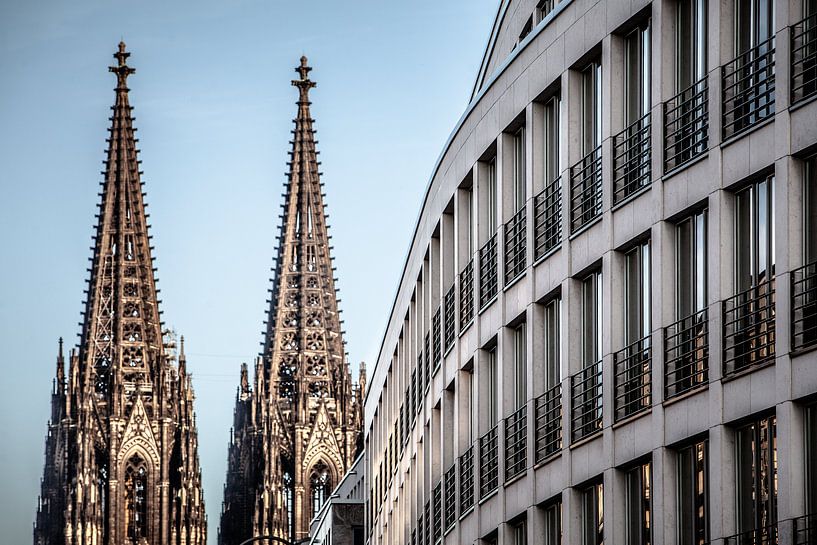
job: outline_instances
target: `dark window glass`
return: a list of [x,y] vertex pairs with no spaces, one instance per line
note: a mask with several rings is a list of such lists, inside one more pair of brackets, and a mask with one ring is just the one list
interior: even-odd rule
[[737,502],[737,526],[740,533],[766,528],[776,523],[777,519],[777,464],[776,441],[776,418],[773,416],[760,419],[737,430],[736,438]]
[[770,176],[745,188],[736,194],[736,291],[741,292],[768,280],[774,276],[775,257],[774,238],[774,177]]
[[583,367],[588,367],[601,360],[601,272],[595,272],[584,279],[582,285],[582,359]]
[[627,545],[651,545],[651,463],[644,463],[628,471],[625,476],[626,484],[626,510],[625,541]]
[[807,513],[812,514],[817,514],[817,405],[812,405],[807,408],[805,421],[806,425],[806,503]]
[[677,51],[676,80],[676,92],[681,92],[706,76],[706,55],[707,51],[706,28],[706,18],[707,4],[706,0],[681,0],[678,2],[676,43]]
[[581,545],[604,545],[604,521],[603,498],[603,483],[597,483],[582,490],[582,538]]
[[601,63],[595,60],[582,71],[582,99],[581,103],[582,123],[582,156],[586,156],[601,144]]
[[817,157],[811,157],[806,163],[805,167],[804,194],[804,255],[805,263],[808,264],[817,261]]
[[562,541],[562,505],[560,500],[545,507],[544,512],[544,545],[561,545]]
[[545,341],[546,389],[551,389],[561,382],[560,336],[560,310],[561,300],[557,298],[551,301],[545,306],[544,315]]
[[625,283],[625,344],[629,345],[650,335],[650,245],[648,241],[637,246],[626,254]]
[[708,524],[707,486],[708,481],[707,466],[707,441],[702,441],[678,450],[678,545],[703,545],[707,544]]
[[650,110],[650,20],[648,19],[629,33],[625,39],[625,125],[629,126],[637,121]]
[[682,319],[706,309],[707,286],[706,277],[707,268],[706,219],[706,210],[693,215],[679,223],[676,228],[676,257],[677,285],[676,289],[677,319]]

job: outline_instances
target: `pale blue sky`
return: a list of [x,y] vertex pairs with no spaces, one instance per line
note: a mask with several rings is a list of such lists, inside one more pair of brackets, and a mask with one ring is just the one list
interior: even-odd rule
[[207,0],[176,2],[1,0],[0,5],[0,301],[0,431],[0,527],[2,544],[29,544],[43,461],[43,447],[58,336],[76,343],[84,287],[115,77],[106,71],[119,38],[126,40],[136,74],[129,79],[151,217],[165,322],[185,335],[189,368],[193,371],[211,544],[216,543],[228,438],[240,362],[252,360],[259,347],[296,95],[290,84],[299,55],[308,54],[318,88],[312,93],[350,360],[373,364],[428,178],[444,143],[465,108],[498,0],[329,1]]

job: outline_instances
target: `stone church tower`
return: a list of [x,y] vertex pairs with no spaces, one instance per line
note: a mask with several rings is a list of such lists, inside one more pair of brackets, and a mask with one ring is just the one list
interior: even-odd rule
[[107,157],[90,269],[90,277],[79,348],[69,354],[67,376],[61,340],[52,395],[52,412],[46,439],[45,467],[33,538],[34,545],[205,545],[206,525],[191,381],[186,369],[183,340],[178,354],[171,334],[163,334],[146,213],[126,78],[135,71],[128,66],[124,42],[119,44],[117,65],[109,69],[117,75],[116,97],[109,133]]
[[220,530],[221,545],[235,545],[252,536],[270,535],[294,541],[307,537],[310,520],[354,461],[361,446],[362,400],[366,374],[362,369],[359,384],[353,384],[344,348],[329,241],[308,91],[316,85],[308,77],[307,59],[303,56],[297,69],[300,78],[292,82],[299,91],[285,199],[262,356],[256,362],[252,387],[246,365],[242,366],[228,457],[228,468]]

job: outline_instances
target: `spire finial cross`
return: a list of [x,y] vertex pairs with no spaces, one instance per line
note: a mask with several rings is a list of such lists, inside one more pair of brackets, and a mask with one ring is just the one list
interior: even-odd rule
[[127,89],[127,77],[135,72],[135,69],[129,67],[126,63],[127,58],[131,55],[126,50],[126,45],[124,41],[120,41],[117,52],[113,55],[118,61],[118,65],[109,67],[109,71],[117,74],[117,89]]
[[300,101],[304,102],[308,101],[308,91],[316,86],[316,83],[309,79],[308,74],[313,69],[307,65],[308,60],[306,56],[302,56],[300,59],[300,66],[296,67],[295,71],[299,73],[301,79],[292,81],[292,85],[298,87],[300,91]]

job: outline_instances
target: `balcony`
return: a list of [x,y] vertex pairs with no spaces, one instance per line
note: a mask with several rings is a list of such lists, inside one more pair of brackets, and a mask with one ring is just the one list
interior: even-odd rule
[[473,319],[475,306],[474,301],[474,262],[472,258],[460,273],[460,285],[459,289],[460,303],[460,330],[464,330],[469,325]]
[[456,289],[453,283],[444,296],[444,335],[444,352],[448,352],[453,345],[456,337]]
[[599,146],[570,169],[571,187],[571,232],[575,232],[602,214],[602,195],[601,146]]
[[778,529],[776,524],[752,530],[724,538],[723,545],[778,545]]
[[705,309],[697,313],[682,319],[668,326],[664,330],[665,364],[664,399],[668,400],[708,384],[708,313]]
[[708,82],[706,76],[664,103],[664,172],[670,172],[706,152],[708,147]]
[[615,420],[619,421],[649,409],[651,405],[651,336],[647,336],[631,344],[614,354]]
[[793,545],[812,545],[817,544],[817,514],[812,514],[794,519],[794,536]]
[[509,284],[525,272],[526,264],[526,210],[524,206],[504,225],[505,255],[505,285]]
[[613,158],[614,162],[613,183],[613,204],[618,204],[641,189],[649,185],[651,181],[651,120],[649,112],[614,137],[613,142]]
[[444,484],[444,492],[445,500],[444,504],[443,521],[444,528],[446,532],[455,524],[457,517],[457,498],[456,475],[457,464],[456,460],[445,472],[443,480]]
[[459,466],[460,484],[459,509],[461,516],[473,508],[475,497],[474,472],[474,447],[472,445],[461,455],[458,462]]
[[518,475],[524,472],[527,464],[527,407],[523,406],[511,415],[505,419],[505,481],[509,481]]
[[723,132],[723,140],[726,140],[773,116],[775,112],[775,80],[774,76],[775,52],[775,43],[773,37],[742,54],[722,68]]
[[602,430],[603,401],[602,384],[602,361],[590,365],[571,378],[572,424],[572,441],[576,442],[588,437]]
[[433,502],[431,531],[432,539],[432,543],[439,543],[442,539],[442,480],[440,480],[434,488],[432,492],[432,500]]
[[561,189],[561,178],[557,178],[546,186],[541,192],[534,197],[534,259],[538,260],[556,247],[561,242],[562,222]]
[[817,14],[814,14],[791,26],[791,57],[792,65],[791,88],[791,100],[793,104],[811,97],[817,95]]
[[535,463],[540,463],[561,451],[562,445],[562,406],[561,383],[557,385],[535,399]]
[[773,279],[759,284],[724,301],[723,306],[724,370],[725,376],[737,373],[748,368],[766,363],[774,360],[775,352],[775,281]]
[[480,275],[480,308],[484,309],[491,303],[496,296],[498,291],[498,274],[497,251],[497,235],[495,234],[479,249]]
[[479,438],[480,493],[480,499],[484,499],[498,488],[498,426],[495,425],[492,429]]
[[792,350],[802,350],[817,345],[817,263],[813,263],[792,271]]
[[442,328],[441,319],[442,309],[440,306],[435,312],[432,318],[432,354],[433,368],[432,375],[436,373],[441,364],[442,358]]

